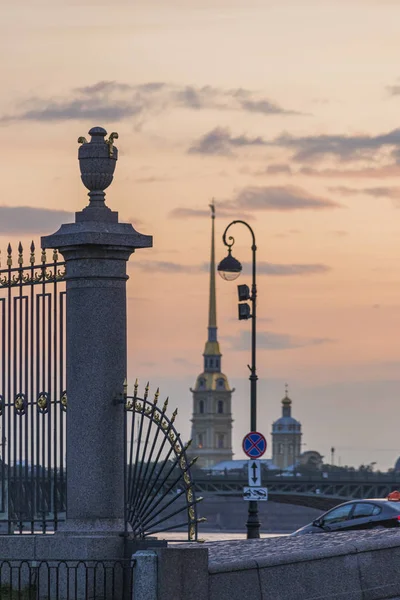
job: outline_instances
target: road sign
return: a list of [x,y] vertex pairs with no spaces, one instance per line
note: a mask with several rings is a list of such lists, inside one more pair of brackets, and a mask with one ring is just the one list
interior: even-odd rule
[[244,487],[243,492],[243,499],[246,501],[268,501],[268,489],[261,487]]
[[243,439],[243,443],[242,445],[244,453],[251,459],[256,459],[262,456],[265,452],[267,447],[267,443],[265,437],[261,433],[257,432],[249,432]]
[[261,487],[261,463],[257,460],[252,459],[248,461],[248,482],[249,486],[254,487]]

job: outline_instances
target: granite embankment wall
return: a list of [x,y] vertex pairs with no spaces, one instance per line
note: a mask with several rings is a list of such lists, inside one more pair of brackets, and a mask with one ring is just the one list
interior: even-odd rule
[[157,600],[391,600],[400,600],[400,532],[396,530],[371,531],[312,535],[307,536],[209,543],[200,548],[191,548],[187,545],[158,551],[158,589]]

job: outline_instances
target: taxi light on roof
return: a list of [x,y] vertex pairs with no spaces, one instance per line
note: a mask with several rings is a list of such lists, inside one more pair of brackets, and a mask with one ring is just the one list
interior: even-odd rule
[[387,500],[394,501],[400,501],[400,491],[396,490],[394,491],[393,491],[387,496]]

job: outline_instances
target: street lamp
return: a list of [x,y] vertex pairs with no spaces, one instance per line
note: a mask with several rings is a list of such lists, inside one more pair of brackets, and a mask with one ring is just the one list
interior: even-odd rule
[[[256,249],[255,234],[247,222],[240,220],[234,220],[226,228],[223,235],[223,244],[228,247],[228,255],[218,264],[218,271],[222,278],[231,282],[238,278],[242,270],[242,265],[232,254],[232,248],[235,242],[234,238],[230,235],[227,241],[227,232],[232,225],[241,224],[247,227],[251,234],[252,238],[252,280],[251,293],[248,285],[238,285],[238,297],[239,301],[238,310],[238,320],[252,319],[251,338],[251,365],[247,365],[250,371],[250,431],[257,431],[257,382],[258,378],[256,372],[256,298],[257,294],[256,283]],[[249,501],[248,518],[246,525],[247,529],[247,539],[254,539],[260,537],[260,524],[258,514],[258,503],[255,501]],[[246,303],[248,299],[251,303],[251,307]]]

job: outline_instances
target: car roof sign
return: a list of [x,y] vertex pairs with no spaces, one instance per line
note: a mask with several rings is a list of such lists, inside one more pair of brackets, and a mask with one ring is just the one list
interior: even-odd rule
[[387,497],[387,500],[394,501],[400,501],[400,491],[396,490],[391,492],[390,492]]

